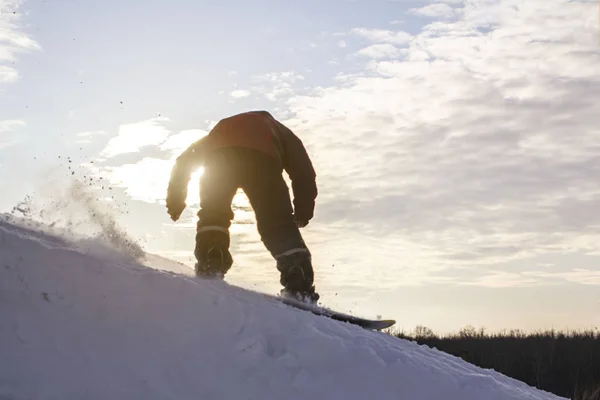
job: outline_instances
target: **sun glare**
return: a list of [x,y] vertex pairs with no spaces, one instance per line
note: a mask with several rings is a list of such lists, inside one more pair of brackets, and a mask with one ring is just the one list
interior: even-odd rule
[[188,206],[195,205],[199,206],[200,200],[200,196],[199,192],[200,188],[199,181],[204,172],[204,168],[202,166],[200,169],[191,175],[191,178],[188,184],[188,196],[186,202]]

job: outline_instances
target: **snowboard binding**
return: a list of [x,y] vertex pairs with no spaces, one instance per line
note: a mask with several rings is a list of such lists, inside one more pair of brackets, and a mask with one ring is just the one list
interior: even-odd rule
[[197,277],[206,278],[223,279],[225,275],[231,267],[233,263],[233,259],[229,250],[229,234],[219,229],[209,228],[200,228],[196,236],[196,247],[194,253],[196,257],[197,261],[195,265],[195,272]]
[[315,305],[320,297],[316,292],[313,283],[314,276],[309,252],[300,252],[278,259],[277,268],[281,273],[280,282],[284,287],[279,293],[284,297],[294,299],[303,302]]
[[195,272],[197,277],[208,279],[224,279],[225,275],[231,266],[233,261],[228,251],[218,247],[212,247],[195,263]]
[[282,297],[313,305],[316,305],[318,300],[320,296],[315,290],[313,285],[310,290],[304,291],[294,291],[287,288],[281,289],[280,294]]

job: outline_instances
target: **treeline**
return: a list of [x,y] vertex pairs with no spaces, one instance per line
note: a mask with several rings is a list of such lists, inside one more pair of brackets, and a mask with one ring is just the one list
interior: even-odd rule
[[483,368],[491,369],[540,389],[574,400],[600,400],[600,330],[575,331],[559,331],[551,330],[529,333],[518,330],[489,333],[484,330],[468,326],[456,333],[440,336],[428,328],[419,325],[412,333],[391,332],[394,336],[414,341],[459,357],[468,362]]

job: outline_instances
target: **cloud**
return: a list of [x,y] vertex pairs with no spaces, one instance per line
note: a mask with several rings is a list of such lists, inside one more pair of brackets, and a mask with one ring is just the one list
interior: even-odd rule
[[102,167],[96,170],[96,176],[102,177],[111,185],[115,187],[120,187],[125,189],[125,193],[133,199],[153,203],[164,198],[169,179],[173,161],[144,157],[140,161],[133,164],[126,164],[115,167],[108,166]]
[[75,143],[82,144],[87,144],[92,143],[94,137],[99,136],[106,135],[106,132],[102,131],[88,131],[84,132],[81,132],[75,135],[78,139],[75,140]]
[[277,83],[282,82],[295,83],[299,81],[304,80],[304,76],[294,71],[283,71],[285,72],[273,73],[268,73],[255,77],[254,80],[260,82],[264,82]]
[[[292,117],[285,122],[304,139],[317,169],[320,191],[316,214],[319,223],[337,226],[346,231],[359,231],[366,237],[380,237],[382,247],[402,242],[421,248],[423,269],[500,263],[546,253],[595,251],[600,234],[600,187],[596,178],[600,175],[600,115],[597,111],[597,94],[600,90],[600,79],[596,3],[561,0],[550,2],[543,0],[530,1],[526,10],[516,1],[494,2],[475,0],[466,3],[455,21],[437,20],[427,25],[413,37],[401,31],[354,29],[350,31],[379,45],[403,44],[406,51],[391,59],[368,59],[362,71],[344,71],[334,86],[314,88],[310,93],[290,97],[284,104]],[[498,277],[494,280],[517,283],[532,277]]]
[[17,0],[0,0],[0,83],[9,82],[15,82],[18,78],[18,72],[14,67],[2,64],[8,62],[13,64],[16,60],[16,54],[40,49],[39,44],[22,31],[20,27],[21,13],[18,11],[23,1]]
[[19,75],[16,69],[8,67],[9,66],[0,65],[0,83],[11,82],[13,82],[17,80]]
[[75,135],[78,137],[81,137],[86,138],[100,135],[104,135],[107,133],[103,131],[88,131],[84,132],[81,132]]
[[564,272],[557,272],[553,273],[544,271],[532,271],[526,272],[523,274],[533,277],[551,278],[584,285],[600,285],[600,271],[580,268],[578,268]]
[[155,146],[164,142],[170,134],[169,130],[159,123],[170,120],[164,117],[156,117],[144,121],[120,126],[116,137],[111,138],[106,146],[100,154],[103,157],[113,157],[122,154],[139,152],[142,148],[149,146]]
[[467,278],[463,278],[461,285],[468,286],[478,286],[490,288],[504,288],[520,286],[532,286],[539,283],[535,277],[525,276],[521,274],[502,271],[491,271],[493,273],[472,279]]
[[5,121],[0,121],[0,134],[11,131],[12,130],[17,127],[23,126],[26,124],[25,121],[19,120],[3,120]]
[[416,8],[410,9],[410,12],[415,15],[433,18],[439,18],[450,19],[456,17],[459,11],[447,4],[443,3],[435,3],[420,8]]
[[230,93],[231,97],[237,99],[244,98],[250,96],[250,91],[246,90],[235,90]]
[[[169,118],[161,117],[119,126],[119,134],[111,139],[94,164],[90,164],[85,166],[94,177],[101,178],[108,184],[113,187],[123,188],[126,195],[133,199],[150,203],[155,203],[164,199],[171,171],[177,156],[190,145],[208,133],[201,129],[193,129],[185,130],[173,134],[160,123],[169,121]],[[193,175],[189,194],[188,205],[198,204],[199,200],[197,186],[197,179],[203,171],[199,170]],[[105,132],[83,132],[77,135],[85,140]]]
[[160,146],[160,150],[166,150],[171,151],[173,156],[177,156],[190,145],[194,142],[207,135],[208,133],[207,131],[199,129],[192,129],[188,130],[184,130],[177,134],[170,135]]
[[386,43],[381,44],[377,44],[371,45],[360,50],[356,54],[360,56],[363,56],[375,59],[391,59],[400,57],[404,54],[406,54],[406,49],[400,49],[390,44]]
[[304,80],[304,76],[294,71],[283,71],[285,72],[269,73],[253,77],[253,81],[257,86],[253,89],[258,93],[263,94],[266,98],[272,101],[275,101],[293,94],[294,90],[294,85]]
[[461,5],[465,3],[465,0],[438,0],[437,3],[440,3],[452,5]]
[[15,144],[19,141],[13,133],[13,131],[20,127],[25,126],[25,122],[21,120],[5,120],[0,122],[0,149],[8,147]]
[[364,38],[368,40],[373,42],[377,42],[395,44],[406,44],[412,40],[412,35],[406,32],[402,31],[396,31],[380,29],[353,28],[350,33]]

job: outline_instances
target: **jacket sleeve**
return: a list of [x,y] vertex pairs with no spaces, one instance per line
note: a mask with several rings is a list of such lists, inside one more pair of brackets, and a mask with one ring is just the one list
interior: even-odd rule
[[191,145],[183,152],[178,156],[172,169],[168,186],[166,202],[168,207],[170,204],[185,203],[187,196],[187,189],[192,173],[202,166],[206,136]]
[[281,133],[283,152],[283,166],[285,170],[290,178],[292,184],[294,211],[295,215],[300,219],[308,221],[314,217],[315,201],[318,194],[316,182],[316,174],[313,165],[304,145],[300,139],[288,128],[278,121],[275,121]]

